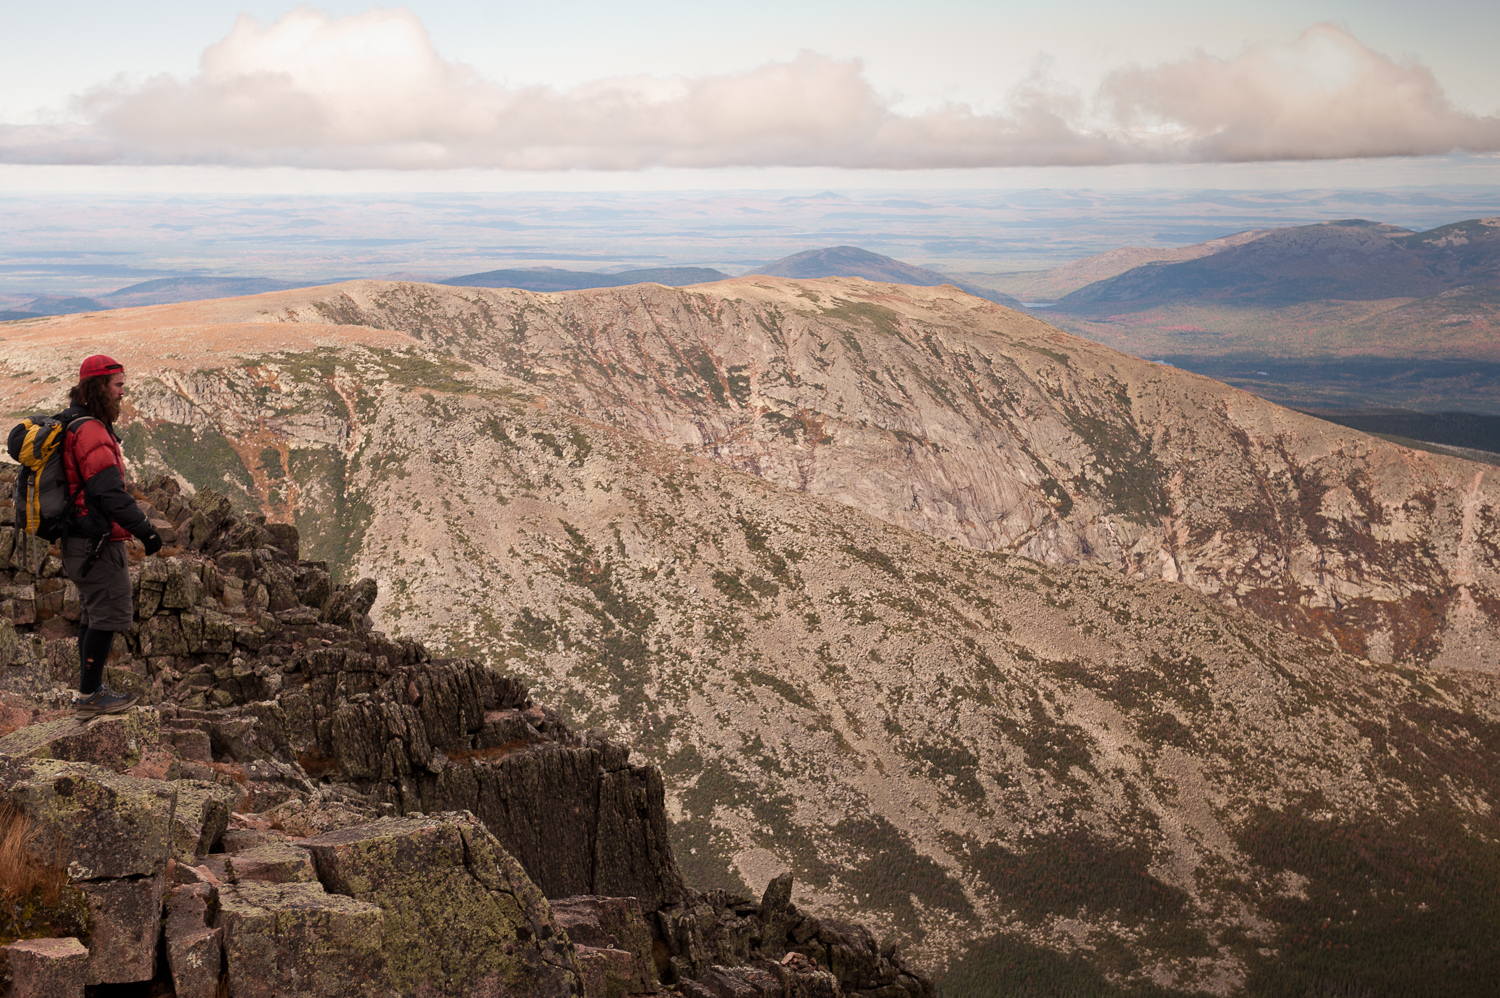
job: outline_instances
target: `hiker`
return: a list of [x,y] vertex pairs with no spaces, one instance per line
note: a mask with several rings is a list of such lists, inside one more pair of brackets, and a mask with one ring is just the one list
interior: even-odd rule
[[138,700],[137,695],[115,692],[102,681],[115,633],[133,626],[134,612],[125,544],[133,535],[143,543],[147,556],[157,553],[163,541],[125,487],[124,464],[120,442],[114,428],[125,391],[124,367],[106,355],[94,355],[81,362],[78,382],[70,391],[70,407],[57,418],[67,426],[63,460],[70,495],[76,497],[61,545],[65,573],[79,590],[82,614],[78,639],[80,662],[79,695],[73,702],[76,717],[87,717],[124,711]]

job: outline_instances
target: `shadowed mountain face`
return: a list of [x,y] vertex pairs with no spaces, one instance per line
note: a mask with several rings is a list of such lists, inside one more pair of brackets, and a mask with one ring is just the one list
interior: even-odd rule
[[1500,281],[1500,219],[1480,219],[1420,233],[1359,219],[1270,231],[1250,241],[1184,262],[1147,264],[1069,294],[1058,303],[1058,309],[1076,311],[1147,307],[1192,299],[1225,304],[1280,306],[1300,302],[1331,300],[1361,301],[1400,298],[1423,298],[1462,285],[1493,285]]
[[1464,221],[1397,238],[1396,242],[1425,260],[1431,271],[1450,286],[1469,285],[1500,287],[1500,218],[1485,218]]
[[558,268],[540,267],[527,269],[497,270],[451,278],[438,283],[452,286],[498,288],[511,288],[541,292],[547,292],[623,286],[644,283],[655,283],[671,286],[682,286],[723,280],[729,276],[715,269],[696,267],[672,267],[637,269],[610,274],[564,270]]
[[31,412],[56,393],[40,378],[102,348],[133,372],[126,450],[139,470],[169,469],[297,522],[310,555],[380,580],[380,626],[513,668],[587,724],[617,730],[665,770],[678,854],[690,882],[759,888],[790,867],[811,910],[854,910],[900,938],[965,996],[1047,985],[1063,993],[1418,993],[1440,975],[1449,994],[1485,994],[1495,973],[1500,877],[1500,722],[1494,664],[1500,490],[1489,467],[1406,450],[1272,405],[1201,378],[1132,359],[950,290],[753,277],[684,292],[646,285],[554,296],[378,282],[29,324],[4,342],[6,405]]
[[961,281],[942,274],[852,246],[840,246],[807,251],[783,258],[756,269],[756,273],[791,278],[859,277],[870,281],[924,287],[952,285],[980,298],[1012,307],[1019,307],[1019,302],[1009,295]]

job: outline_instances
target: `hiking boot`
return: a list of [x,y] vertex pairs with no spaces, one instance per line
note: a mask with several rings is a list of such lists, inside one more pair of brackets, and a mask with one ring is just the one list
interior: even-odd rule
[[75,698],[73,702],[75,718],[89,718],[100,715],[122,712],[136,703],[139,698],[137,694],[124,694],[113,691],[107,685],[102,685],[91,694]]

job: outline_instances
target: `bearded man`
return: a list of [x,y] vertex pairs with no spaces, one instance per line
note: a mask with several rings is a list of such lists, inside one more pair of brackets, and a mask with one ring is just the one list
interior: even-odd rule
[[76,498],[61,545],[64,571],[80,592],[81,624],[78,639],[80,663],[79,695],[73,702],[75,715],[82,718],[124,711],[137,701],[137,695],[114,692],[102,680],[116,631],[128,630],[135,620],[125,543],[133,536],[143,543],[147,556],[158,552],[163,540],[126,489],[123,455],[115,428],[125,391],[124,367],[106,355],[94,355],[81,362],[78,382],[70,391],[71,407],[57,417],[67,426],[63,460],[70,495]]

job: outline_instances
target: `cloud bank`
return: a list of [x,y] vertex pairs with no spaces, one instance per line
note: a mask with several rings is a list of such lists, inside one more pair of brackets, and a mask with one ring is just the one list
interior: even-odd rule
[[476,167],[531,170],[808,166],[900,169],[1317,159],[1500,152],[1500,117],[1475,115],[1454,107],[1428,69],[1373,52],[1338,26],[1314,25],[1292,44],[1261,44],[1227,60],[1199,54],[1177,62],[1114,71],[1091,99],[1061,90],[1038,77],[1014,90],[1003,113],[983,113],[958,103],[903,115],[866,80],[861,63],[808,53],[743,72],[693,78],[640,77],[603,80],[569,90],[540,86],[503,86],[439,55],[416,14],[396,8],[334,19],[301,6],[268,27],[242,15],[228,36],[204,52],[197,75],[117,82],[77,96],[74,125],[0,125],[0,163],[173,164],[421,169]]

